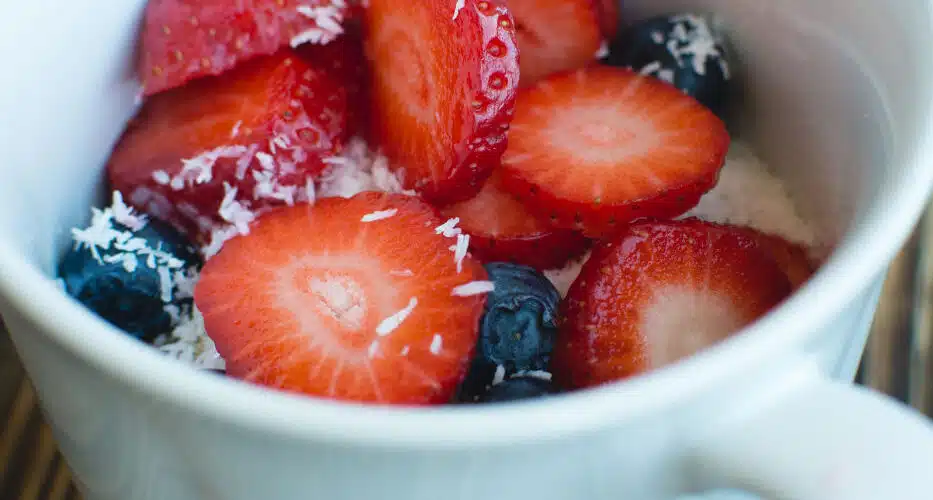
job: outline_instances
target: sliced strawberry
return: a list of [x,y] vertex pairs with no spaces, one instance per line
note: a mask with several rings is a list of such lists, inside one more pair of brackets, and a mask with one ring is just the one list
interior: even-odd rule
[[325,166],[322,159],[338,152],[345,128],[346,96],[338,81],[325,71],[312,69],[287,48],[279,54],[258,58],[218,77],[207,77],[149,98],[128,127],[109,160],[108,173],[113,188],[124,192],[132,204],[158,218],[166,219],[204,244],[219,225],[248,223],[253,211],[277,205],[288,204],[307,196],[305,187]]
[[414,197],[368,192],[349,198],[326,198],[311,206],[283,208],[263,215],[252,226],[249,235],[233,238],[204,268],[195,291],[195,303],[204,315],[205,326],[227,363],[227,374],[261,385],[325,398],[389,404],[427,404],[448,402],[467,371],[478,336],[478,326],[486,298],[482,294],[462,296],[454,292],[464,284],[488,278],[480,263],[466,256],[458,273],[448,239],[434,231],[443,222],[428,205]]
[[545,221],[532,214],[518,201],[502,189],[500,177],[495,171],[477,196],[467,201],[454,204],[442,210],[443,215],[450,218],[460,218],[459,227],[470,236],[470,251],[483,260],[489,262],[499,261],[518,263],[541,269],[553,269],[563,266],[568,260],[583,253],[588,245],[588,240],[576,231],[554,228]]
[[273,54],[289,44],[295,46],[307,42],[326,44],[342,32],[341,24],[345,16],[346,4],[340,0],[148,0],[142,31],[139,70],[145,96],[179,86],[192,79],[208,75],[218,75],[255,56]]
[[616,238],[599,244],[570,290],[564,304],[564,320],[552,357],[552,368],[559,383],[568,388],[583,388],[625,378],[672,363],[728,337],[767,313],[791,293],[793,288],[782,270],[745,229],[689,219],[682,221],[636,223]]
[[304,44],[297,48],[297,51],[311,67],[324,70],[338,80],[346,94],[347,106],[346,110],[347,134],[349,136],[365,134],[369,107],[366,61],[363,49],[362,34],[358,26],[348,25],[344,34],[326,45],[314,44]]
[[619,6],[620,0],[597,0],[597,6],[599,14],[599,22],[603,37],[608,40],[613,40],[618,31],[620,16],[620,11]]
[[749,236],[757,239],[762,249],[772,257],[788,278],[795,289],[800,287],[812,276],[816,269],[815,263],[810,258],[806,248],[796,243],[791,242],[780,236],[765,233],[749,228],[748,232]]
[[371,61],[372,137],[395,167],[402,170],[405,187],[416,189],[426,199],[439,205],[468,199],[476,194],[492,169],[499,164],[506,142],[505,132],[512,114],[519,73],[512,17],[505,8],[486,0],[424,0],[400,2],[393,0],[371,0],[364,16],[366,53]]
[[534,211],[550,219],[555,226],[580,229],[590,236],[605,236],[631,220],[648,217],[668,218],[679,215],[696,205],[702,195],[715,185],[729,146],[730,138],[721,120],[692,98],[659,80],[624,69],[608,67],[591,67],[553,76],[520,93],[507,149],[502,161],[503,183],[506,189],[522,199]]
[[603,39],[600,29],[598,3],[604,0],[507,0],[508,7],[515,19],[520,53],[521,84],[524,88],[554,73],[582,67],[594,61]]

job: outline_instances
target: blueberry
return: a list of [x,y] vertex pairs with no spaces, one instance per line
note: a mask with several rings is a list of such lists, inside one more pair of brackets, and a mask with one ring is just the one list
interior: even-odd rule
[[480,330],[480,338],[477,350],[481,359],[494,366],[503,365],[509,373],[516,371],[547,370],[557,330],[557,312],[560,295],[548,279],[533,268],[509,263],[488,263],[485,267],[496,288],[488,295]]
[[58,272],[67,293],[109,322],[143,341],[150,342],[160,335],[170,332],[180,316],[191,307],[192,300],[191,287],[202,262],[195,248],[188,243],[182,235],[163,223],[134,214],[123,202],[119,192],[115,192],[112,205],[102,210],[93,209],[92,223],[86,228],[72,230],[74,244],[60,262]]
[[488,403],[514,401],[542,397],[551,395],[557,392],[550,380],[542,378],[529,376],[517,376],[492,386],[479,398],[478,402]]
[[494,379],[503,379],[524,371],[547,371],[557,329],[557,312],[560,295],[548,279],[532,268],[510,263],[488,263],[485,267],[496,288],[488,295],[483,317],[480,324],[480,334],[476,350],[476,355],[466,379],[461,387],[460,400],[473,401],[492,384]]
[[731,81],[733,64],[723,35],[713,26],[707,18],[696,14],[683,13],[651,18],[624,29],[610,44],[609,53],[603,62],[615,66],[628,67],[645,74],[649,74],[670,83],[696,99],[722,118],[726,118],[734,89]]

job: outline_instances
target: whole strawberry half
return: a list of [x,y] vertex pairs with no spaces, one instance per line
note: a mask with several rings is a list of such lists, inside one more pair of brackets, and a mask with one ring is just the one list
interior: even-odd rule
[[594,62],[603,39],[600,26],[600,8],[597,4],[604,0],[508,0],[506,4],[514,17],[517,29],[518,46],[520,51],[521,86],[528,86],[547,76],[562,71],[576,69]]
[[728,337],[761,317],[785,299],[793,291],[789,279],[773,257],[746,228],[721,225],[691,219],[681,221],[636,223],[615,238],[598,244],[568,293],[563,305],[563,323],[555,345],[551,366],[557,381],[566,388],[583,388],[629,377],[675,362]]
[[581,230],[589,236],[601,237],[614,232],[633,220],[652,217],[667,218],[678,216],[697,204],[701,196],[715,185],[730,143],[730,138],[722,121],[694,99],[659,80],[619,68],[607,67],[588,68],[554,75],[520,92],[509,137],[509,146],[502,160],[503,185],[535,212],[557,226]]
[[249,234],[233,238],[204,268],[195,291],[195,303],[203,313],[206,329],[226,361],[228,374],[257,384],[319,397],[387,404],[424,404],[448,402],[465,374],[478,338],[478,327],[486,296],[465,291],[488,277],[481,265],[467,255],[458,273],[447,238],[434,231],[442,222],[431,207],[414,197],[369,192],[349,198],[326,198],[311,206],[282,208],[265,214],[254,223]]
[[405,187],[417,190],[423,198],[437,205],[469,199],[477,193],[493,168],[499,163],[506,144],[506,131],[511,118],[519,74],[514,22],[508,11],[497,3],[484,0],[423,0],[408,2],[389,0],[371,0],[364,14],[364,42],[370,63],[372,111],[371,138],[388,158],[393,167],[401,171]]
[[106,167],[112,187],[124,193],[133,205],[154,216],[171,222],[201,244],[210,241],[218,227],[234,225],[242,228],[251,221],[257,211],[306,199],[314,177],[326,167],[323,160],[339,151],[345,132],[346,95],[340,80],[324,70],[311,67],[288,48],[275,55],[258,58],[218,77],[207,77],[147,99],[118,142]]
[[443,215],[450,218],[458,218],[460,228],[470,236],[470,251],[479,258],[487,262],[512,262],[540,269],[552,269],[561,267],[572,258],[580,255],[586,250],[589,240],[576,231],[553,227],[545,220],[529,212],[522,204],[502,188],[500,176],[494,172],[477,196],[469,200],[445,207],[442,211]]
[[190,80],[207,75],[218,75],[253,57],[272,54],[290,44],[294,47],[304,43],[328,43],[341,33],[347,6],[343,0],[148,0],[141,35],[140,61],[138,69],[144,92],[147,96],[181,85]]

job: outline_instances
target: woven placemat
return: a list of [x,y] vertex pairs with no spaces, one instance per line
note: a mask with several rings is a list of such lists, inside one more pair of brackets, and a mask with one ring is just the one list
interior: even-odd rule
[[[887,279],[869,343],[858,377],[859,382],[891,395],[933,417],[933,298],[933,209],[931,209],[894,263]],[[58,451],[50,430],[36,406],[36,397],[0,324],[0,420],[3,426],[0,430],[0,499],[21,500],[81,500],[80,494],[74,487],[70,470]]]

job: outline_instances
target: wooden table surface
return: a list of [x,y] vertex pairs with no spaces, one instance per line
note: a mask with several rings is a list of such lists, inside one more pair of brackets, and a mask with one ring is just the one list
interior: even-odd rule
[[[933,380],[933,208],[931,208],[891,268],[859,375],[860,382],[889,394],[933,417],[933,383],[926,383]],[[80,496],[71,483],[70,471],[59,455],[53,438],[36,407],[35,396],[5,334],[0,333],[0,422],[5,422],[0,430],[0,499],[21,500],[79,500]]]

